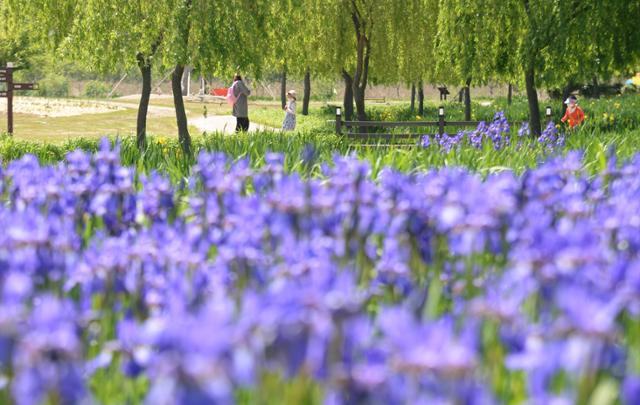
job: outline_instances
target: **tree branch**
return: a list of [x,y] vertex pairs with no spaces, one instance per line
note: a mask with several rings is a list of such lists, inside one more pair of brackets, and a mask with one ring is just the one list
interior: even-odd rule
[[351,16],[353,21],[357,39],[359,39],[361,35],[361,16],[357,7],[355,0],[350,1],[352,5]]
[[361,91],[365,89],[367,84],[368,78],[369,69],[369,65],[371,49],[369,38],[365,37],[365,53],[364,60],[363,73],[362,82],[360,86]]

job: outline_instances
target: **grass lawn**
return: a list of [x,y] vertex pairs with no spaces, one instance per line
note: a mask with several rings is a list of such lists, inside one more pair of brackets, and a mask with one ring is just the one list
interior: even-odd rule
[[[135,135],[138,101],[134,99],[118,99],[100,102],[113,104],[126,109],[62,117],[47,117],[39,115],[21,113],[15,114],[14,129],[16,139],[36,141],[59,144],[67,140],[80,138],[95,139],[106,135],[113,136]],[[597,100],[585,100],[582,105],[588,115],[587,126],[603,131],[634,129],[640,127],[640,96],[634,95]],[[382,104],[368,103],[368,114],[372,120],[392,121],[417,120],[436,120],[438,101],[427,101],[422,117],[410,111],[406,102],[394,102]],[[172,97],[152,97],[147,123],[148,135],[172,138],[176,136],[177,130]],[[297,129],[303,132],[333,132],[336,102],[330,103],[315,101],[310,105],[310,116],[301,115],[302,102],[299,103]],[[490,121],[496,111],[504,111],[512,123],[519,123],[528,118],[527,100],[517,98],[512,105],[507,105],[505,100],[498,98],[489,102],[474,102],[472,119]],[[249,112],[251,121],[271,128],[280,129],[284,115],[278,101],[250,100]],[[206,103],[184,100],[189,120],[213,115],[231,115],[231,110],[225,102]],[[445,105],[448,119],[460,119],[464,117],[462,104],[448,101]],[[54,103],[82,104],[92,100],[70,99],[66,100],[50,100]],[[0,133],[6,128],[6,114],[0,114]],[[201,130],[191,125],[190,132],[195,137],[201,134]],[[554,114],[557,123],[561,115],[558,108]]]
[[[136,120],[137,112],[133,110],[123,110],[107,113],[82,115],[67,117],[46,117],[28,114],[14,114],[14,134],[17,139],[56,143],[60,143],[70,139],[81,137],[86,138],[98,138],[106,135],[117,136],[134,135],[136,131]],[[175,118],[169,116],[165,117],[149,116],[147,124],[147,133],[166,136],[175,134],[177,130]],[[6,116],[1,116],[0,121],[0,128],[6,129]]]
[[[129,108],[108,112],[60,117],[49,117],[35,114],[19,113],[14,113],[14,135],[16,139],[44,142],[58,144],[68,140],[81,137],[91,139],[99,138],[105,136],[124,136],[135,135],[138,104],[136,100],[118,100],[113,102]],[[277,128],[281,126],[283,115],[278,102],[257,101],[250,103],[250,118],[254,121],[269,127]],[[150,112],[147,118],[147,131],[149,135],[168,137],[175,137],[177,133],[177,128],[175,117],[171,111],[163,111],[154,113]],[[184,100],[189,119],[199,118],[205,115],[230,115],[231,111],[227,103],[203,103]],[[299,129],[306,129],[316,128],[324,123],[324,119],[319,111],[324,103],[314,103],[311,116],[305,117],[299,115]],[[151,107],[168,107],[173,108],[173,100],[169,98],[152,99]],[[6,131],[6,113],[1,113],[0,118],[0,132]],[[191,136],[197,136],[201,134],[200,130],[194,126],[190,126]]]

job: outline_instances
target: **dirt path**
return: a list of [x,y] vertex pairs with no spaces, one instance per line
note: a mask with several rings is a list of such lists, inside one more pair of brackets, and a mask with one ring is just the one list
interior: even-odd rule
[[[189,121],[190,125],[197,127],[200,131],[209,133],[216,132],[220,132],[228,134],[231,134],[235,132],[236,121],[235,117],[228,115],[213,115],[206,118],[203,117],[199,118],[191,118]],[[262,125],[251,122],[250,125],[249,132],[272,130],[274,129]]]

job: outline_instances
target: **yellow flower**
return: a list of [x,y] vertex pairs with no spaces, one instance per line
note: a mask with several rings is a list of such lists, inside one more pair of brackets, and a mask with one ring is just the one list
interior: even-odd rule
[[607,113],[603,113],[603,118],[606,120],[608,118],[608,114]]
[[419,115],[417,115],[416,118],[417,120],[421,120],[423,118]]
[[557,129],[560,129],[561,126],[558,124],[556,126]]
[[166,144],[167,141],[165,137],[159,137],[158,140],[158,144],[162,145]]

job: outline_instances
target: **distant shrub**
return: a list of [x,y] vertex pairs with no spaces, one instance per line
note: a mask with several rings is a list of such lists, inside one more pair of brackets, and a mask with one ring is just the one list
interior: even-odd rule
[[67,78],[63,76],[58,74],[53,73],[51,74],[47,74],[43,79],[38,82],[38,95],[45,97],[68,97],[70,90],[69,82]]
[[108,84],[100,81],[93,80],[86,83],[84,87],[83,95],[90,98],[104,98],[108,96],[110,92],[111,88]]

